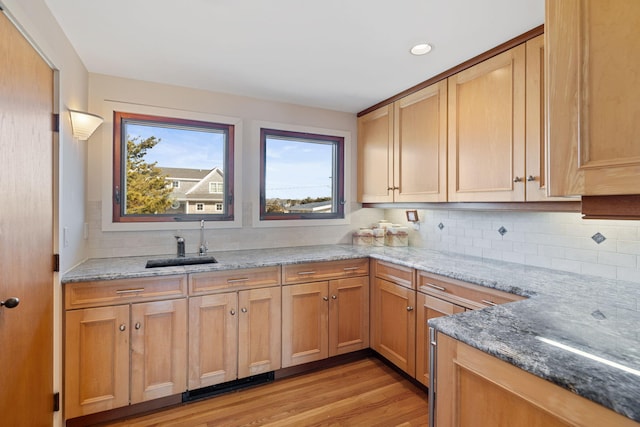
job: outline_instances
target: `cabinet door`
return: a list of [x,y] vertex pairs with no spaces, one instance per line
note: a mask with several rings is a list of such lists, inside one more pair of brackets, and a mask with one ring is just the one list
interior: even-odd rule
[[376,278],[374,282],[372,304],[373,302],[373,312],[371,317],[372,337],[372,348],[411,376],[415,374],[415,306],[416,294],[414,290],[403,287],[382,279]]
[[393,202],[392,182],[393,160],[392,148],[393,136],[393,106],[390,104],[360,117],[358,121],[358,201],[364,203]]
[[323,359],[328,357],[328,281],[285,286],[282,289],[282,368]]
[[430,345],[428,327],[427,323],[429,319],[464,312],[466,308],[422,293],[417,293],[417,305],[416,342],[416,373],[415,378],[425,386],[429,386],[429,354]]
[[449,162],[448,201],[524,201],[525,185],[525,45],[520,45],[448,78]]
[[238,343],[238,379],[279,369],[281,365],[281,287],[274,287],[241,291],[238,295],[239,318]]
[[548,107],[547,111],[550,159],[550,191],[552,195],[605,195],[638,194],[640,186],[640,145],[637,140],[640,133],[640,41],[640,2],[633,0],[547,0],[545,18],[547,94]]
[[329,357],[362,349],[369,347],[369,280],[368,276],[345,279],[333,280],[329,282]]
[[184,392],[187,388],[186,378],[187,364],[187,303],[185,299],[172,300],[132,304],[131,309],[131,403],[136,403]]
[[128,405],[129,397],[129,305],[120,305],[111,307],[95,308],[67,311],[65,317],[65,415],[67,419]]
[[447,88],[447,84],[444,80],[394,102],[394,128],[393,161],[394,202],[439,202],[447,200]]
[[188,388],[191,390],[237,379],[237,329],[238,325],[237,306],[237,294],[233,292],[195,297],[189,299],[189,365]]

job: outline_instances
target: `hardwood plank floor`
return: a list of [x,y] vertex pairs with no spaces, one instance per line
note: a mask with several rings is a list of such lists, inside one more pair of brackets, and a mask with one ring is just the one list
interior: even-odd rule
[[182,405],[139,417],[101,425],[116,427],[145,427],[176,426],[194,427],[245,426],[385,426],[426,426],[428,422],[426,393],[375,357],[369,357],[364,359],[331,368],[277,380],[271,383],[214,397],[210,399]]

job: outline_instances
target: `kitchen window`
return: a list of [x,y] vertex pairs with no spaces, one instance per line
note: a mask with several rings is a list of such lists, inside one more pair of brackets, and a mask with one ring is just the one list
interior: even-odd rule
[[113,193],[113,222],[120,222],[225,221],[233,221],[233,161],[234,125],[121,112],[114,112],[114,168]]
[[260,134],[261,172],[260,181],[260,220],[323,219],[344,218],[344,138],[339,136],[324,135],[262,128]]

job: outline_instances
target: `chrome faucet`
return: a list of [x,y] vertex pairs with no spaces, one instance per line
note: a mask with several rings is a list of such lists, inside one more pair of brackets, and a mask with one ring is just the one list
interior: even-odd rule
[[200,241],[199,252],[199,256],[205,256],[208,250],[208,243],[205,241],[204,236],[204,225],[205,221],[201,219],[200,224]]

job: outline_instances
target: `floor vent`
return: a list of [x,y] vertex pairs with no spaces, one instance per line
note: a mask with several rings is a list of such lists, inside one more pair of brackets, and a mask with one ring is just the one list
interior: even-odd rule
[[182,394],[182,402],[190,402],[211,397],[233,391],[239,390],[261,384],[270,382],[274,380],[275,376],[273,371],[266,373],[215,385],[187,391]]

